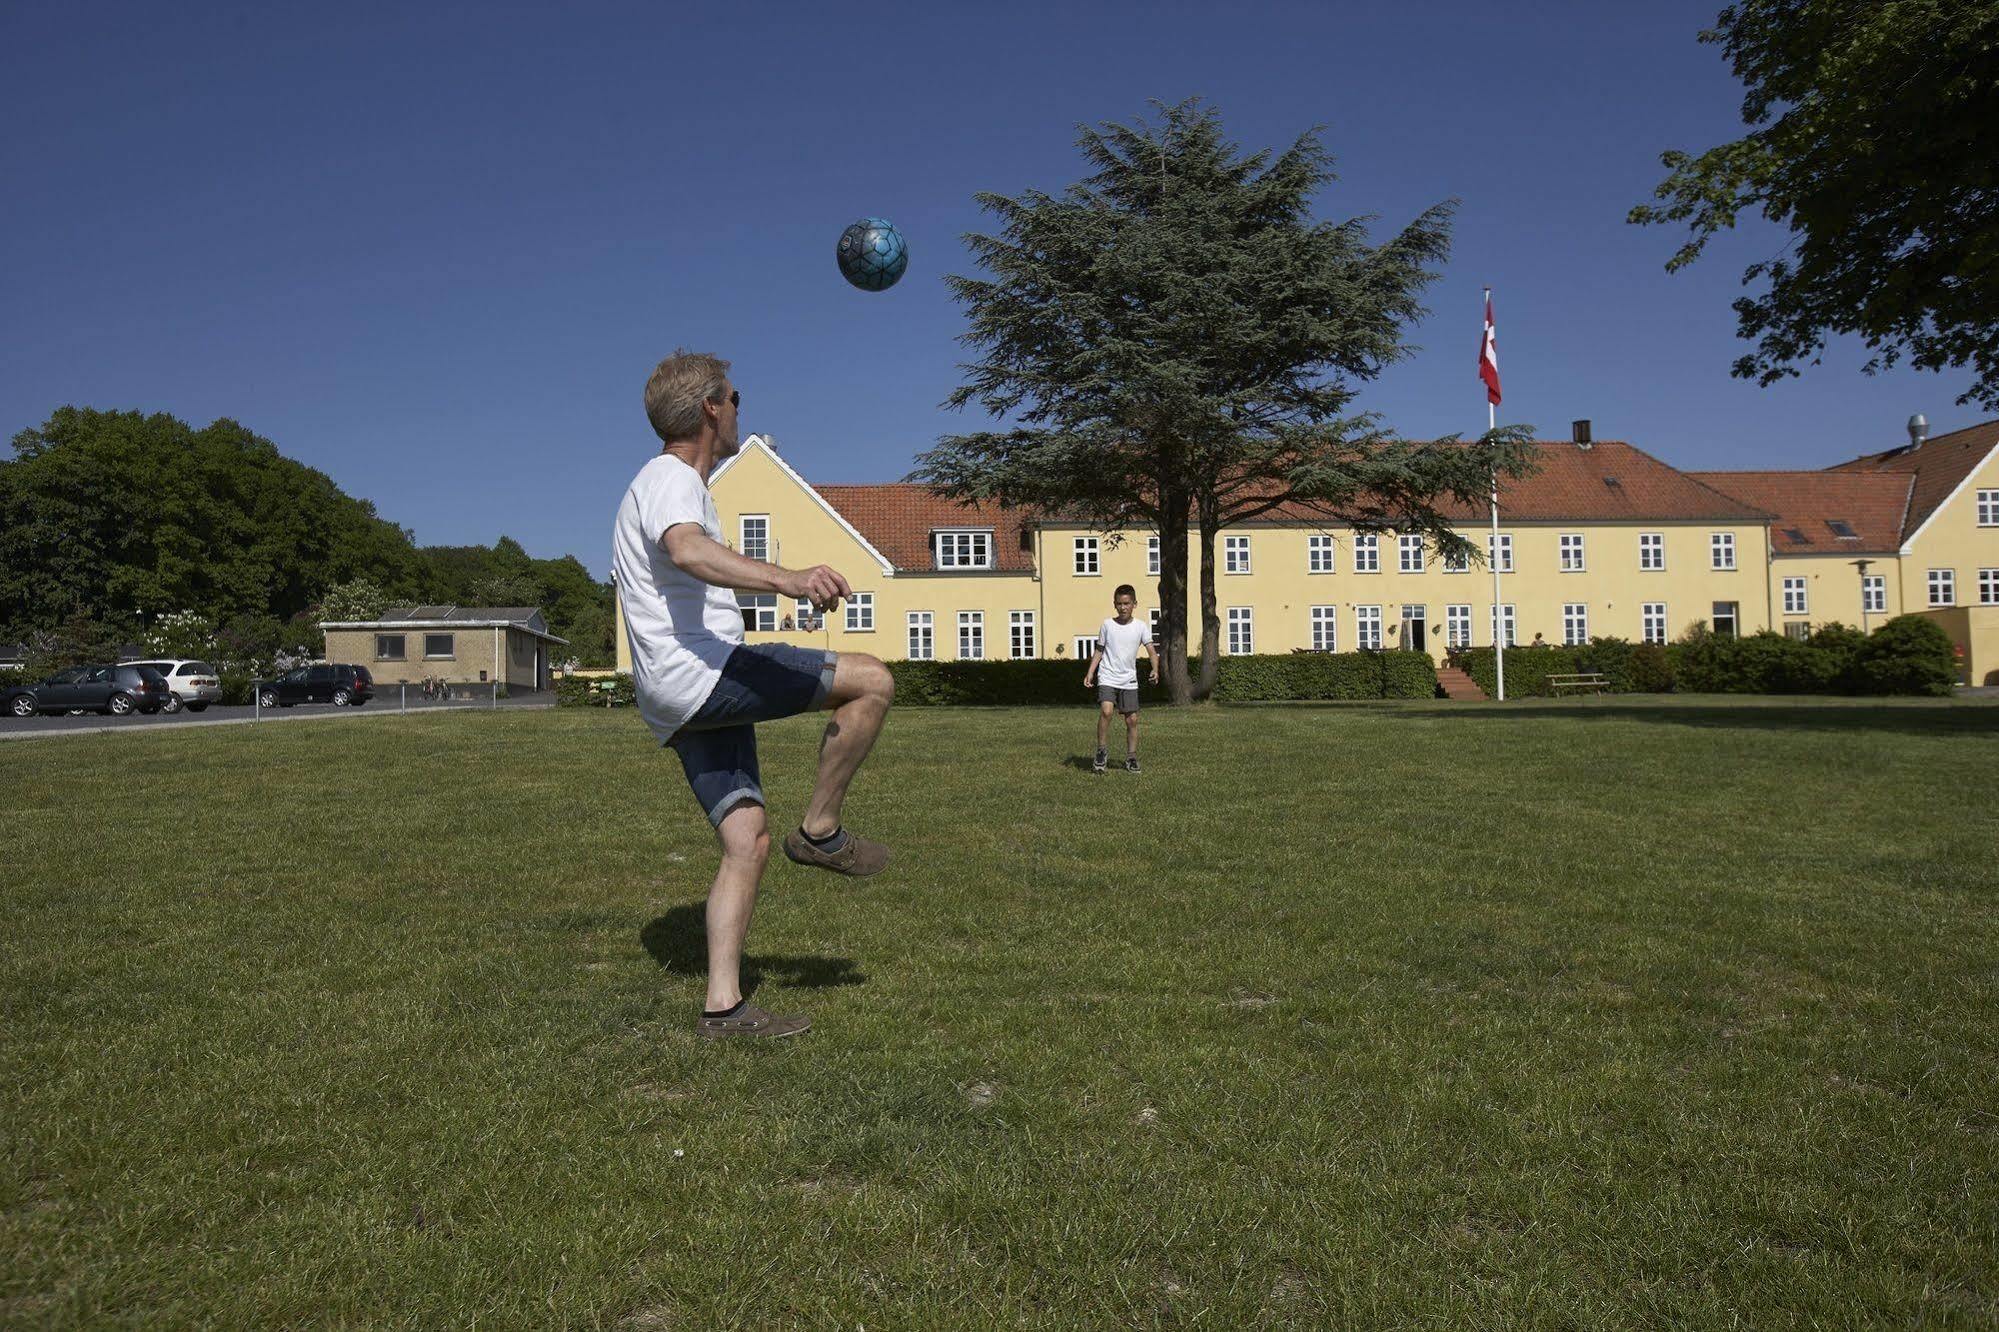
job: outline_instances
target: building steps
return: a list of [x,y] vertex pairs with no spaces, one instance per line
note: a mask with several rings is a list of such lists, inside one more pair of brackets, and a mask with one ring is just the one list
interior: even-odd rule
[[1445,665],[1437,669],[1437,678],[1447,697],[1454,700],[1467,701],[1485,701],[1488,696],[1466,672],[1454,666]]

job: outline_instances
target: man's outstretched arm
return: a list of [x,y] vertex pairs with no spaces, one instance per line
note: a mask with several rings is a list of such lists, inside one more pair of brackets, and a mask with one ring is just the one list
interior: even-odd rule
[[853,595],[849,584],[838,572],[823,564],[796,571],[747,557],[713,540],[695,523],[678,523],[666,529],[660,543],[677,567],[711,585],[752,592],[772,592],[809,599],[820,611],[836,608],[843,598]]

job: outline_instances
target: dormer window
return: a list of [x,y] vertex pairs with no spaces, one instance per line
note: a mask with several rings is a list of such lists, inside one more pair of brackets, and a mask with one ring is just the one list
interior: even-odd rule
[[993,568],[993,529],[947,529],[934,531],[932,537],[936,568],[940,570],[989,570]]

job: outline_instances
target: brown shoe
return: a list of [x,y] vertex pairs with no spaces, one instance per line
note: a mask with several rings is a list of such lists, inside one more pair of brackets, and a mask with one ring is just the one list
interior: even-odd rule
[[746,1002],[731,1015],[726,1017],[701,1016],[697,1024],[697,1031],[703,1038],[716,1039],[739,1037],[785,1037],[800,1034],[810,1029],[810,1019],[802,1016],[778,1016]]
[[841,874],[856,877],[872,876],[885,868],[889,860],[889,850],[884,844],[866,839],[849,832],[845,843],[836,851],[823,851],[806,838],[801,828],[795,828],[784,838],[783,849],[788,859],[801,865],[826,869]]

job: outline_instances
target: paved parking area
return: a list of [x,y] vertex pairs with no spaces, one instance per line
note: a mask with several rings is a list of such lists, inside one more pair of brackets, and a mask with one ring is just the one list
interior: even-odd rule
[[[17,718],[0,714],[0,740],[112,732],[154,731],[167,728],[243,724],[267,724],[317,719],[350,719],[451,711],[494,711],[492,702],[429,703],[409,706],[405,714],[395,696],[385,700],[381,696],[361,707],[337,707],[330,704],[304,704],[260,712],[249,706],[213,707],[197,714],[184,709],[176,714],[133,715],[121,718],[94,714]],[[546,708],[554,705],[551,693],[501,701],[499,710]]]

